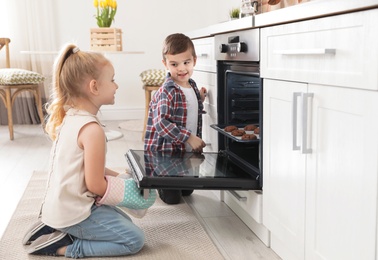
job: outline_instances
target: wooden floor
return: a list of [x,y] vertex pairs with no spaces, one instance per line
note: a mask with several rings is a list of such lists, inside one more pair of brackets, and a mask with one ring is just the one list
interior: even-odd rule
[[[23,193],[34,170],[47,170],[51,143],[39,125],[15,125],[15,140],[9,141],[8,126],[0,126],[0,173],[1,177],[0,188],[1,207],[0,222],[0,237],[2,236],[11,217]],[[273,251],[265,246],[232,211],[228,206],[219,200],[215,194],[217,191],[206,191],[196,190],[193,194],[185,199],[195,212],[200,222],[213,240],[223,255],[225,259],[236,260],[255,260],[253,259],[269,260],[280,259]],[[107,163],[108,167],[122,172],[127,166],[124,155],[128,149],[143,149],[143,144],[141,140],[141,132],[128,131],[122,138],[114,140],[108,142]],[[113,121],[105,122],[107,129],[114,130],[121,130],[117,128],[120,122]]]

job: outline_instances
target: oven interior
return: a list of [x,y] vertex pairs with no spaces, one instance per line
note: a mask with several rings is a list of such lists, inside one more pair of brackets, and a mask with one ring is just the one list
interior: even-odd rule
[[[262,126],[262,81],[259,75],[259,62],[231,61],[218,61],[217,65],[218,79],[218,105],[217,109],[218,117],[218,125],[212,125],[211,127],[218,131],[219,148],[220,152],[226,154],[229,158],[231,164],[236,164],[254,179],[259,181],[260,187],[262,187],[262,164]],[[225,126],[234,125],[241,129],[250,124],[257,125],[260,129],[257,140],[243,140],[239,137],[235,137],[224,131]]]

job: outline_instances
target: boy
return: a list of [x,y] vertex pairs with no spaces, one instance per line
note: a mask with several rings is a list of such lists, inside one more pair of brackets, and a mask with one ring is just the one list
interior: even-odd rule
[[[201,137],[203,107],[203,102],[206,96],[206,89],[203,88],[199,91],[194,80],[191,79],[197,58],[193,43],[190,38],[179,33],[169,35],[165,40],[162,53],[163,57],[162,61],[164,65],[169,72],[163,85],[154,95],[151,101],[149,109],[149,115],[146,129],[144,150],[154,152],[174,153],[187,151],[201,153],[203,148],[206,146]],[[168,204],[175,204],[179,203],[181,199],[181,195],[186,196],[191,194],[194,190],[170,190],[160,189],[158,192],[161,199]]]

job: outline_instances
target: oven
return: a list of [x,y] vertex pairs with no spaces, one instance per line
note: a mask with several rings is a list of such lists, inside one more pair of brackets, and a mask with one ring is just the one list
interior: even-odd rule
[[[230,160],[238,165],[251,175],[251,177],[259,181],[259,187],[262,188],[262,143],[263,139],[262,94],[262,79],[260,78],[259,51],[259,29],[248,30],[218,35],[215,36],[215,44],[218,48],[215,53],[215,58],[217,61],[217,77],[218,99],[217,114],[218,124],[210,126],[219,131],[218,138],[219,142],[218,144],[219,150],[229,155]],[[241,129],[250,124],[257,126],[259,131],[257,135],[254,131],[251,133],[257,136],[257,140],[243,140],[239,137],[234,136],[228,132],[224,131],[225,126],[233,125]]]
[[[140,188],[189,189],[230,190],[262,190],[262,184],[262,92],[262,82],[259,75],[259,29],[215,35],[215,57],[217,61],[217,114],[218,122],[207,127],[218,136],[218,152],[205,152],[201,154],[189,153],[175,154],[153,153],[140,150],[129,150],[125,156],[137,183]],[[260,132],[255,140],[244,140],[239,136],[234,136],[224,130],[226,126],[233,125],[241,129],[250,124],[259,127]],[[250,134],[254,133],[246,131]]]

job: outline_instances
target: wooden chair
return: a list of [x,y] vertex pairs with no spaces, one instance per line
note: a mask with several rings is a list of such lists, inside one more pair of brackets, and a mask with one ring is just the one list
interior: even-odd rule
[[151,69],[143,71],[140,75],[141,79],[143,83],[143,88],[145,92],[145,109],[144,128],[142,134],[142,140],[144,140],[146,128],[148,117],[149,105],[151,100],[152,92],[158,90],[160,87],[164,82],[166,75],[166,71],[162,69]]
[[0,52],[5,46],[5,62],[6,68],[0,69],[0,96],[4,103],[7,110],[9,132],[10,136],[10,141],[14,139],[13,127],[13,123],[12,108],[15,100],[17,96],[21,93],[25,91],[29,91],[33,93],[35,100],[39,117],[42,125],[44,122],[44,118],[43,114],[41,96],[39,86],[45,79],[43,76],[38,73],[27,70],[11,68],[10,63],[10,53],[9,48],[10,38],[0,38]]

